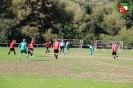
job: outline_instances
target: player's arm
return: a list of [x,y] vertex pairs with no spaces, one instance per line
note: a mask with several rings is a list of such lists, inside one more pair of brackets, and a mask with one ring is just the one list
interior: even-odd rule
[[47,44],[45,43],[42,45],[45,46]]
[[26,49],[28,52],[28,47],[26,45]]
[[28,47],[31,45],[26,43],[25,49],[28,51]]
[[18,46],[18,51],[20,47],[20,43]]

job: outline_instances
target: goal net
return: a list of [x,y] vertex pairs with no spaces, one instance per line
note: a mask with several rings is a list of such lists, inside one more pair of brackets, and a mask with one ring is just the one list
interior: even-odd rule
[[99,40],[95,40],[94,43],[94,48],[95,50],[100,49],[106,50],[107,49],[111,49],[111,46],[113,42],[115,42],[117,46],[118,50],[118,51],[122,51],[123,49],[123,41],[110,41],[112,40],[107,41]]

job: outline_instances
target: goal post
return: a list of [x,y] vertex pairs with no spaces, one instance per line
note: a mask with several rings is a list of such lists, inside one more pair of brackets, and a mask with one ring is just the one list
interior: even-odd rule
[[117,46],[118,50],[118,51],[122,51],[123,49],[123,41],[114,41],[110,40],[106,41],[102,40],[95,40],[94,43],[94,48],[95,50],[99,49],[103,49],[105,51],[107,49],[111,49],[111,46],[113,42],[115,42]]

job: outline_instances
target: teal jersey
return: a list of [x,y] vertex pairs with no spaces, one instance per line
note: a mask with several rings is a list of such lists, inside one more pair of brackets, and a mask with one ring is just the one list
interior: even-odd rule
[[70,44],[68,43],[66,43],[66,49],[69,50],[70,48]]
[[21,45],[20,49],[22,50],[26,50],[27,44],[26,42],[21,42],[20,45]]
[[90,47],[90,52],[93,52],[93,46],[92,45],[88,46]]

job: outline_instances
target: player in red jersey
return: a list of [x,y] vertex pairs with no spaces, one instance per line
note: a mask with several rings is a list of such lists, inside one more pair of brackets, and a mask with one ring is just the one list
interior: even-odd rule
[[46,48],[46,54],[50,54],[51,41],[47,42],[42,46],[45,46]]
[[118,59],[119,61],[119,57],[117,55],[117,46],[115,42],[112,44],[112,53],[114,60]]
[[54,47],[54,58],[57,59],[58,59],[58,55],[60,48],[60,42],[56,39],[53,45]]
[[13,39],[11,43],[10,44],[10,51],[8,53],[9,56],[12,50],[13,51],[15,56],[16,54],[14,46],[16,42],[17,41]]
[[33,50],[34,50],[33,44],[30,43],[28,46],[28,56],[30,53],[32,57],[33,54]]
[[35,41],[35,39],[33,37],[32,40],[30,44],[32,44],[34,47]]
[[34,49],[35,39],[33,37],[29,45],[28,52],[30,48],[31,57],[33,55]]

